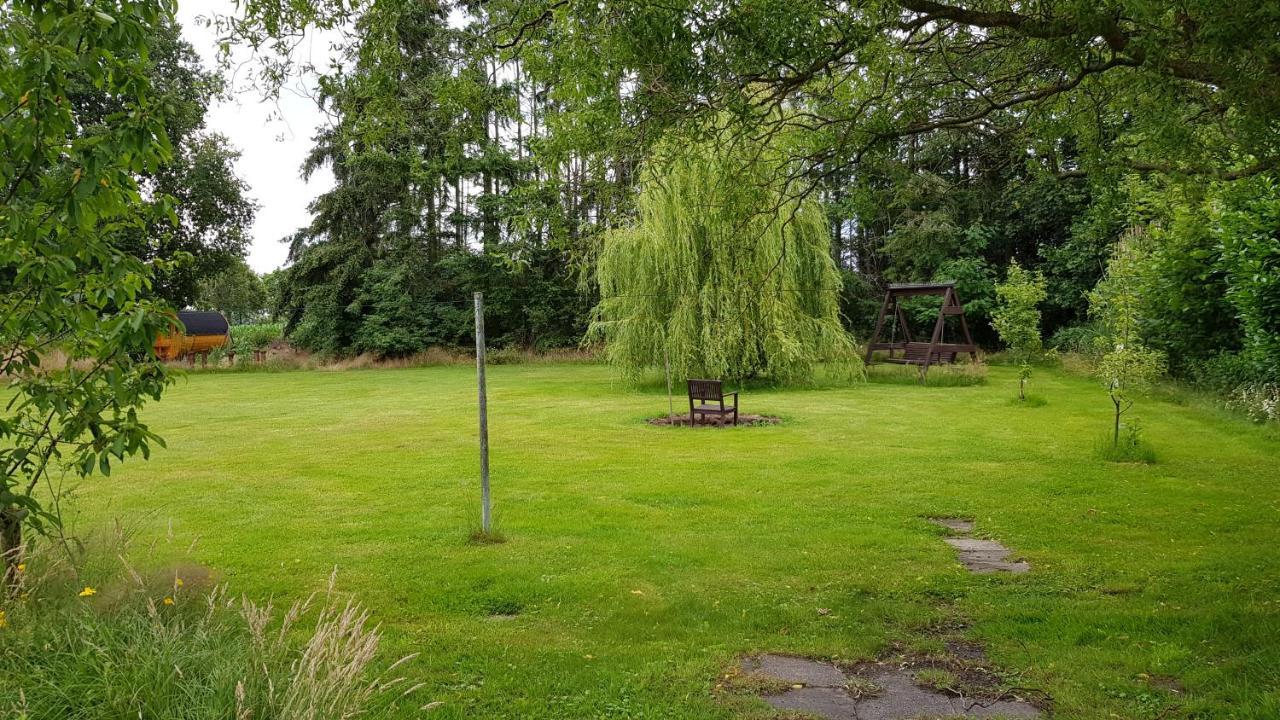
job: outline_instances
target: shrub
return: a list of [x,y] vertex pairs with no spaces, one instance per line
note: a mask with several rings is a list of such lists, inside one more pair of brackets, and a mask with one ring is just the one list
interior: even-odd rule
[[1095,323],[1088,323],[1061,328],[1053,334],[1048,343],[1049,347],[1059,352],[1075,354],[1091,357],[1097,356],[1099,346],[1098,339],[1105,334],[1105,330],[1099,325]]
[[1275,373],[1280,365],[1280,187],[1271,178],[1261,177],[1228,191],[1224,208],[1218,219],[1219,223],[1223,263],[1227,278],[1226,296],[1235,309],[1244,334],[1242,354],[1256,364],[1260,372]]
[[1280,422],[1280,384],[1271,383],[1243,384],[1237,387],[1230,395],[1227,403],[1232,407],[1243,412],[1253,420],[1260,423],[1273,422]]
[[273,342],[283,338],[283,324],[277,323],[237,324],[231,328],[231,347],[239,355],[244,356],[250,354],[255,350],[264,350]]
[[1188,378],[1192,384],[1199,388],[1226,394],[1233,393],[1240,386],[1265,384],[1269,382],[1280,382],[1280,367],[1268,372],[1252,359],[1239,352],[1220,352],[1209,357],[1189,363],[1186,368]]

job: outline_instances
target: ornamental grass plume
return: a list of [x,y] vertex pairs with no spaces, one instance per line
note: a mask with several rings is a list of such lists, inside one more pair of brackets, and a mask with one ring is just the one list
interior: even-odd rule
[[88,541],[83,556],[67,561],[62,550],[47,544],[26,554],[21,591],[0,596],[0,647],[0,677],[17,679],[0,684],[0,717],[182,717],[191,720],[326,720],[378,715],[391,710],[421,688],[397,673],[415,656],[408,656],[377,673],[380,631],[363,605],[336,591],[332,575],[327,589],[293,603],[282,613],[246,598],[232,600],[224,585],[201,583],[194,569],[142,574],[128,565],[123,546],[102,553],[103,545]]

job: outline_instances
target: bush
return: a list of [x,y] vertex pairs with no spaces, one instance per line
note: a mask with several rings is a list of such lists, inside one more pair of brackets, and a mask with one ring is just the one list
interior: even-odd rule
[[1259,423],[1280,422],[1280,384],[1268,383],[1239,385],[1228,397],[1228,405],[1244,413],[1254,421]]
[[1238,352],[1221,352],[1204,359],[1193,361],[1186,366],[1188,379],[1196,387],[1214,392],[1230,394],[1242,386],[1259,385],[1271,382],[1280,382],[1279,369],[1268,372],[1250,358]]
[[281,615],[248,599],[230,600],[222,587],[209,585],[207,570],[189,567],[145,576],[116,560],[106,573],[86,562],[69,563],[51,548],[25,559],[17,585],[0,600],[0,673],[0,716],[24,718],[68,718],[137,717],[203,719],[243,718],[292,720],[344,717],[391,707],[404,693],[387,692],[401,681],[386,681],[370,673],[380,639],[365,610],[352,601],[339,599],[330,580],[329,590],[293,604]]
[[1092,357],[1098,354],[1098,338],[1103,337],[1104,331],[1100,326],[1094,323],[1087,323],[1062,328],[1053,334],[1048,343],[1049,347],[1059,352],[1077,354]]
[[242,357],[249,355],[255,350],[264,350],[272,343],[283,338],[283,325],[279,323],[257,323],[231,326],[231,345],[233,350]]
[[1231,409],[1241,412],[1257,423],[1280,422],[1280,368],[1268,368],[1257,363],[1248,353],[1232,352],[1222,352],[1201,360],[1187,364],[1188,379],[1194,387],[1220,395]]

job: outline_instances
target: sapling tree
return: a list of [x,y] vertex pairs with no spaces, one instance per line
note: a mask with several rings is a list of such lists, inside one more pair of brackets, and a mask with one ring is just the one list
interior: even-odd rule
[[996,286],[997,305],[992,315],[992,323],[1019,367],[1019,399],[1026,401],[1025,386],[1031,375],[1031,360],[1043,349],[1040,328],[1041,315],[1038,305],[1047,297],[1046,282],[1043,274],[1027,272],[1015,262],[1010,266],[1006,281]]
[[1097,340],[1101,356],[1095,370],[1113,405],[1113,447],[1120,447],[1121,417],[1132,408],[1136,395],[1146,390],[1164,372],[1165,360],[1162,352],[1144,346],[1140,330],[1141,314],[1141,251],[1138,246],[1140,234],[1133,230],[1118,242],[1109,261],[1106,274],[1089,296],[1090,314],[1102,327],[1104,332]]
[[[81,474],[108,473],[113,462],[135,453],[146,455],[156,438],[138,418],[138,407],[161,394],[167,379],[151,348],[154,337],[170,320],[161,302],[149,299],[151,268],[114,245],[110,238],[149,225],[158,209],[172,221],[174,212],[153,192],[144,199],[135,178],[157,169],[170,153],[164,127],[166,107],[153,101],[145,60],[153,28],[172,20],[173,4],[165,0],[84,0],[74,3],[15,0],[4,4],[6,18],[0,24],[0,257],[0,376],[6,385],[6,401],[0,414],[0,553],[5,581],[11,581],[22,549],[24,525],[42,529],[57,521],[56,494],[51,478],[65,470]],[[118,109],[96,126],[86,124],[72,90],[88,81]]]

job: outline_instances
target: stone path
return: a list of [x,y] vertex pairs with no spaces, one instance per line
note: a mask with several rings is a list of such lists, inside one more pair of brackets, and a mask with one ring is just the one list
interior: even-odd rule
[[1020,574],[1030,571],[1030,564],[1024,561],[1009,562],[1008,558],[1013,552],[1000,543],[992,540],[967,537],[974,529],[973,521],[957,518],[936,518],[931,521],[949,530],[952,534],[961,536],[944,538],[945,542],[958,550],[961,563],[972,572],[979,574],[1002,572]]
[[915,680],[918,669],[887,665],[874,665],[852,672],[847,672],[830,663],[779,655],[765,655],[743,660],[743,672],[771,681],[791,685],[782,693],[762,696],[766,703],[780,710],[798,711],[829,720],[906,720],[924,717],[963,718],[1042,718],[1042,714],[1033,704],[1017,699],[994,699],[985,701],[921,687]]

